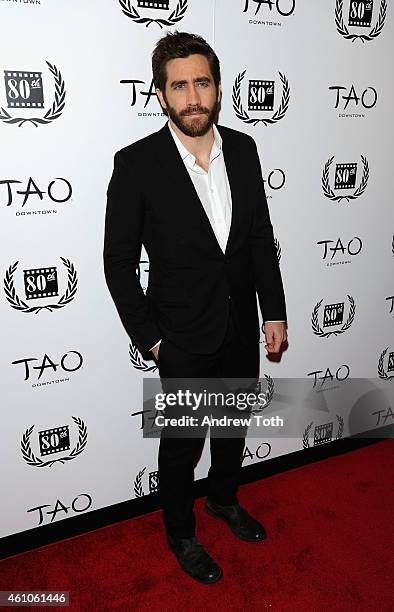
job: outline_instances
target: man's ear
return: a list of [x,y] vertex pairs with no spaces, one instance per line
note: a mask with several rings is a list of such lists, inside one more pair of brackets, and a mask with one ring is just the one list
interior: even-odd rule
[[162,106],[162,108],[166,109],[166,105],[164,99],[162,91],[158,88],[156,88],[155,91],[158,98],[161,106]]

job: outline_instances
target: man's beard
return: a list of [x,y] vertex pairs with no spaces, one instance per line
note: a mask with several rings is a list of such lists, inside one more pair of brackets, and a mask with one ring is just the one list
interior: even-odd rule
[[[217,99],[212,109],[201,106],[188,107],[188,108],[178,113],[174,108],[169,105],[167,100],[165,99],[168,115],[176,126],[186,135],[192,137],[197,137],[205,135],[211,128],[217,117],[219,109],[219,100]],[[189,114],[195,112],[199,112],[203,114],[193,117],[191,120],[183,119]]]

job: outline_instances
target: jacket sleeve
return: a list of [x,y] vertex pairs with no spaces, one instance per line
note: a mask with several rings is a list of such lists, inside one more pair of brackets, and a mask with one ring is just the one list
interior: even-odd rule
[[255,141],[251,139],[252,152],[250,161],[252,172],[251,182],[253,195],[253,218],[250,238],[256,290],[262,315],[264,321],[281,320],[286,321],[287,317],[286,312],[285,296],[282,281],[274,238],[264,186],[260,162]]
[[144,359],[149,358],[149,350],[162,336],[155,322],[148,300],[145,295],[138,279],[136,271],[140,260],[144,219],[144,204],[142,195],[138,188],[138,182],[132,173],[132,167],[126,164],[120,152],[116,152],[114,160],[114,168],[107,192],[107,203],[105,223],[104,246],[104,271],[107,284],[122,322],[129,336],[136,344]]

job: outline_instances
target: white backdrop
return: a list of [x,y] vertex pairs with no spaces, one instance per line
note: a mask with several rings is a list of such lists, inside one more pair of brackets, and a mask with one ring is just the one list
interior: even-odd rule
[[[150,361],[145,363],[125,334],[104,281],[102,255],[106,191],[116,150],[160,128],[165,120],[155,96],[150,97],[152,48],[168,28],[194,32],[206,37],[221,59],[224,95],[220,123],[251,134],[258,144],[287,300],[290,345],[280,362],[270,361],[262,348],[261,376],[304,378],[316,392],[324,385],[329,412],[307,414],[296,438],[247,439],[244,466],[314,445],[313,427],[334,423],[333,438],[354,433],[354,413],[342,412],[343,427],[339,435],[335,392],[344,377],[370,377],[384,392],[389,391],[394,371],[393,302],[394,211],[390,205],[393,128],[391,110],[393,95],[390,59],[393,53],[393,14],[385,0],[330,1],[294,0],[169,0],[168,7],[150,8],[135,0],[0,0],[0,108],[1,164],[0,188],[2,296],[0,304],[2,328],[1,358],[3,418],[0,432],[2,479],[1,537],[148,494],[157,487],[157,441],[142,438],[142,378],[159,376]],[[377,416],[370,406],[362,416],[362,432],[394,421],[388,403]],[[265,108],[249,110],[248,81],[257,81],[258,99]],[[207,444],[196,472],[196,479],[207,476],[209,455]],[[325,326],[324,311],[336,313],[331,304],[343,304],[342,317]],[[141,283],[146,287],[149,264],[143,252],[140,268]],[[344,189],[335,181],[342,177],[349,181]],[[273,81],[273,101],[267,84],[260,81]],[[170,25],[148,20],[171,19]]]

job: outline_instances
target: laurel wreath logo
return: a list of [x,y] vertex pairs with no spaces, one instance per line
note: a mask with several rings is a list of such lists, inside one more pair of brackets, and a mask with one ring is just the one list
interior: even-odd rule
[[278,261],[279,262],[280,262],[281,256],[281,247],[279,242],[276,238],[274,239],[276,250]]
[[135,7],[131,4],[131,0],[118,0],[122,8],[122,12],[136,23],[143,24],[147,27],[153,23],[156,23],[161,29],[165,26],[170,26],[174,25],[183,19],[188,7],[188,0],[179,0],[176,7],[167,19],[153,19],[145,17],[141,17]]
[[48,466],[52,467],[53,464],[58,462],[63,463],[72,460],[82,453],[87,443],[87,429],[83,420],[77,417],[72,417],[73,421],[78,425],[79,435],[78,443],[68,456],[47,461],[43,461],[34,455],[30,445],[30,437],[34,429],[34,425],[27,429],[23,435],[21,445],[21,450],[24,460],[30,465],[36,467],[44,467]]
[[[309,439],[309,432],[313,425],[313,420],[306,428],[304,432],[303,439],[303,448],[306,449],[306,448],[310,448]],[[336,416],[338,423],[338,432],[336,436],[336,440],[342,438],[344,429],[344,421],[342,417],[338,415],[336,415]]]
[[392,380],[394,379],[394,375],[389,376],[386,372],[384,368],[384,362],[385,356],[389,348],[388,346],[381,354],[379,359],[378,366],[378,372],[379,378],[386,380]]
[[382,0],[377,23],[372,29],[368,35],[362,35],[350,34],[343,20],[343,0],[336,0],[335,19],[337,30],[343,37],[353,42],[358,39],[363,42],[370,41],[380,35],[385,23],[387,7],[387,0]]
[[323,299],[318,302],[315,307],[312,313],[312,327],[314,334],[323,337],[327,337],[331,335],[335,336],[344,332],[350,327],[353,322],[355,315],[355,303],[353,298],[349,295],[347,295],[350,304],[350,308],[348,318],[344,324],[341,329],[333,331],[326,332],[321,328],[319,324],[318,317],[319,309],[323,301]]
[[243,108],[241,100],[241,84],[247,71],[245,69],[243,72],[238,74],[234,83],[232,96],[233,106],[236,116],[244,122],[255,126],[259,123],[263,123],[265,125],[273,124],[275,123],[284,117],[288,109],[290,93],[290,90],[287,78],[283,74],[279,72],[280,79],[283,85],[283,90],[281,102],[279,107],[272,117],[267,119],[259,118],[251,118]]
[[144,494],[142,484],[142,478],[146,470],[145,466],[137,475],[134,482],[134,492],[136,497],[140,497],[144,496]]
[[31,307],[22,300],[20,299],[15,290],[13,276],[18,265],[19,261],[10,266],[6,272],[4,282],[4,289],[7,301],[9,302],[12,308],[27,313],[37,313],[42,310],[46,309],[50,311],[62,308],[68,304],[74,299],[77,289],[77,283],[78,281],[76,271],[73,264],[67,259],[60,257],[61,260],[68,272],[68,284],[66,292],[59,300],[57,304],[52,304],[44,306],[37,306]]
[[363,156],[361,156],[362,161],[363,165],[363,174],[362,179],[360,185],[353,194],[344,196],[337,196],[332,189],[329,182],[329,173],[330,167],[333,161],[335,156],[332,156],[327,162],[324,167],[322,178],[322,184],[323,192],[325,196],[333,201],[339,202],[342,200],[350,201],[362,196],[367,186],[369,178],[369,165],[367,159]]
[[133,366],[138,370],[145,372],[152,372],[156,370],[158,366],[154,365],[150,366],[142,359],[137,347],[135,343],[132,340],[129,346],[129,354],[130,360]]
[[[251,414],[256,414],[263,411],[265,409],[266,409],[269,404],[272,400],[274,392],[274,383],[273,378],[266,374],[264,376],[268,384],[267,389],[265,393],[265,401],[264,405],[260,404],[258,404],[259,408],[256,408],[251,411]],[[256,393],[260,392],[256,388]]]
[[48,124],[61,116],[65,103],[65,84],[61,74],[55,65],[53,65],[46,61],[50,71],[53,74],[55,82],[55,97],[52,106],[45,114],[43,118],[26,118],[20,117],[16,118],[11,116],[5,108],[1,107],[0,110],[0,119],[4,122],[10,124],[18,124],[19,128],[25,123],[31,123],[36,127],[40,124]]

